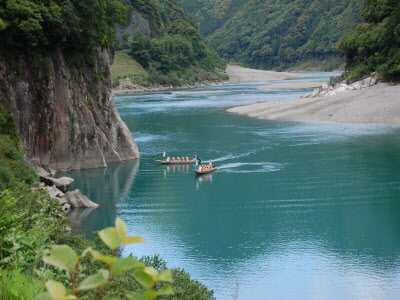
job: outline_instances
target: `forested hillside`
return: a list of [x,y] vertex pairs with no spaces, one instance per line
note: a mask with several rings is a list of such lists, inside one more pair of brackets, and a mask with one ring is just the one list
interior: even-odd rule
[[[216,51],[208,45],[200,33],[194,20],[177,0],[130,0],[131,16],[129,25],[125,27],[119,27],[117,31],[117,50],[129,50],[128,54],[142,66],[144,70],[137,78],[132,77],[132,82],[143,84],[161,84],[178,86],[184,84],[207,80],[218,80],[224,77],[217,72],[225,69],[225,64]],[[120,74],[114,78],[116,82],[130,75],[128,71],[126,74]]]
[[336,1],[324,0],[297,0],[293,1],[281,0],[238,0],[214,1],[196,0],[192,1],[181,0],[198,22],[202,32],[209,35],[208,39],[217,49],[224,58],[230,59],[241,62],[253,67],[270,69],[274,68],[279,69],[292,68],[296,66],[308,69],[313,68],[330,69],[335,68],[343,63],[343,59],[337,48],[337,44],[344,34],[353,24],[361,21],[360,12],[362,0],[340,0]]
[[366,0],[362,10],[362,16],[365,22],[357,26],[344,37],[339,46],[342,51],[346,53],[347,67],[349,69],[351,78],[356,79],[375,71],[385,80],[394,81],[400,81],[400,1],[396,0]]

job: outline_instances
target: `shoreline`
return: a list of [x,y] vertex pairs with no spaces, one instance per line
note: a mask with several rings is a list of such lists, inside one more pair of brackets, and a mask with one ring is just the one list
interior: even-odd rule
[[254,104],[234,107],[227,110],[229,112],[269,120],[317,122],[322,121],[339,123],[360,124],[378,124],[396,126],[400,126],[400,85],[392,85],[385,83],[381,83],[363,90],[359,90],[343,92],[330,96],[311,98],[299,98],[291,100],[280,100],[256,103]]
[[178,86],[170,86],[156,85],[148,87],[137,85],[132,88],[126,89],[119,89],[113,88],[112,91],[112,95],[119,96],[133,94],[143,92],[147,92],[168,91],[181,90],[188,89],[204,87],[213,86],[217,86],[227,82],[228,81],[220,81],[216,82],[201,82],[194,84],[191,85],[187,84],[182,86],[176,87]]
[[[173,92],[177,91],[187,89],[216,86],[226,83],[253,82],[270,82],[272,83],[259,88],[265,89],[296,89],[314,87],[320,86],[324,83],[322,81],[318,86],[314,81],[312,85],[310,82],[289,82],[290,79],[312,78],[313,76],[307,74],[294,72],[280,72],[263,70],[259,70],[230,65],[228,65],[225,72],[229,76],[229,80],[225,81],[210,81],[200,82],[193,84],[187,84],[180,87],[168,85],[169,86],[157,85],[147,87],[139,85],[135,85],[131,88],[124,89],[118,88],[112,88],[112,95],[127,95],[142,92],[146,92],[169,91]],[[190,94],[205,93],[204,91],[182,91],[182,93]],[[289,80],[287,83],[273,83],[275,81],[281,81],[284,80]]]

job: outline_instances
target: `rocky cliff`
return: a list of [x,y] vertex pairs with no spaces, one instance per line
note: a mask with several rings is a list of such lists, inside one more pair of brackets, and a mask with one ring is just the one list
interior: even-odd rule
[[9,62],[0,54],[0,99],[12,112],[15,118],[18,129],[22,136],[26,160],[39,171],[41,167],[47,171],[53,170],[57,171],[101,167],[105,167],[108,163],[139,158],[138,149],[129,130],[118,114],[111,92],[111,86],[110,65],[113,59],[113,53],[112,49],[98,48],[96,58],[91,67],[79,68],[73,67],[61,50],[57,50],[41,61],[40,65],[29,57],[20,56],[17,67]]

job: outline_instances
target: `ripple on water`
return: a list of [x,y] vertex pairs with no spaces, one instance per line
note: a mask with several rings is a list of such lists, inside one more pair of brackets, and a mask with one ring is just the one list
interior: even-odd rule
[[281,170],[284,166],[284,164],[268,162],[253,162],[249,163],[239,162],[235,162],[237,163],[232,163],[224,164],[218,167],[218,170],[222,172],[231,173],[258,173],[273,172]]

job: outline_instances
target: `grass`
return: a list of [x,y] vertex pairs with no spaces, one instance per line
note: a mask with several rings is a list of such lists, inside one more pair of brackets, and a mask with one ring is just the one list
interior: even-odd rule
[[128,55],[128,50],[124,50],[120,51],[116,51],[115,55],[114,62],[111,66],[112,78],[113,82],[113,86],[118,86],[121,79],[125,79],[126,78],[133,82],[137,84],[146,86],[149,85],[149,76],[146,70],[137,62],[132,58]]

